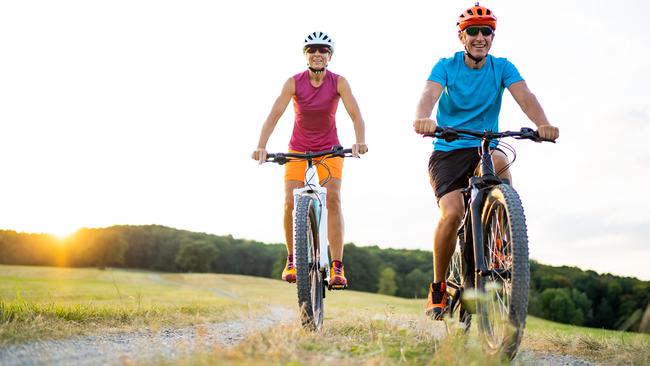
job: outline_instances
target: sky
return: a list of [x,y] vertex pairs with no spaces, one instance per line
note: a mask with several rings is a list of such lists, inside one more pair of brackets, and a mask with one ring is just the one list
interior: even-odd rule
[[[415,134],[412,128],[416,104],[434,62],[462,49],[454,28],[457,17],[472,1],[334,0],[321,4],[290,0],[197,1],[40,1],[0,2],[0,158],[3,166],[0,182],[0,229],[68,235],[81,227],[152,224],[273,243],[282,243],[283,168],[272,164],[259,165],[249,157],[257,144],[260,129],[286,79],[307,67],[300,47],[306,34],[320,29],[333,36],[337,47],[328,68],[348,79],[366,122],[368,154],[345,162],[342,196],[346,228],[345,241],[359,245],[430,250],[438,212],[426,169],[432,142]],[[556,144],[512,141],[518,155],[512,170],[514,186],[521,195],[527,218],[531,258],[550,265],[564,265],[650,280],[650,199],[644,187],[650,176],[650,98],[648,69],[650,29],[645,25],[650,3],[641,0],[533,2],[494,0],[480,3],[492,9],[499,20],[491,53],[514,63],[562,136]],[[293,126],[293,109],[289,105],[266,146],[270,152],[285,152]],[[503,130],[532,125],[506,90],[500,121]],[[347,147],[355,142],[352,124],[341,103],[337,116],[340,141]]]

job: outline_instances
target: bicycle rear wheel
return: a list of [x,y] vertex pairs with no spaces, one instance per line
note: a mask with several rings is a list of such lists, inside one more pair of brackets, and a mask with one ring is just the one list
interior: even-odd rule
[[515,356],[523,336],[527,311],[530,272],[529,274],[528,242],[526,224],[523,208],[517,192],[510,185],[500,184],[489,192],[484,205],[482,215],[484,260],[489,273],[483,276],[477,275],[477,287],[484,295],[477,303],[477,311],[480,316],[479,326],[488,349],[493,352],[500,352],[511,359]]
[[294,258],[296,269],[296,279],[301,322],[304,327],[314,330],[318,330],[322,327],[324,309],[323,304],[324,291],[323,276],[319,266],[320,251],[318,233],[318,224],[313,197],[307,196],[300,196],[295,209],[294,218]]

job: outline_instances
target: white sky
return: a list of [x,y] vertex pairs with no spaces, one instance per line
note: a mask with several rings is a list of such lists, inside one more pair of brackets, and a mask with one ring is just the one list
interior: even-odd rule
[[[0,116],[2,175],[0,182],[0,228],[62,234],[83,227],[100,227],[118,224],[154,224],[275,243],[283,241],[282,220],[283,168],[269,164],[259,166],[249,157],[257,142],[259,130],[286,78],[306,68],[301,51],[302,38],[311,31],[324,30],[334,37],[337,48],[329,68],[348,78],[366,121],[369,153],[359,160],[346,160],[343,195],[347,242],[384,247],[431,249],[432,232],[438,216],[426,169],[431,143],[414,134],[411,126],[418,97],[434,62],[461,49],[455,31],[456,18],[472,1],[403,1],[367,0],[308,3],[301,1],[113,1],[7,1],[0,3]],[[563,264],[650,280],[650,199],[645,187],[650,174],[650,101],[648,66],[650,56],[649,3],[645,1],[563,1],[533,2],[497,0],[484,2],[500,19],[491,54],[512,60],[542,104],[550,120],[562,130],[558,144],[513,143],[519,154],[512,173],[527,212],[531,257],[547,264]],[[290,105],[267,145],[271,152],[285,151],[293,125],[293,111]],[[501,116],[502,130],[531,125],[506,91]],[[342,144],[353,144],[353,127],[342,104],[337,117]]]

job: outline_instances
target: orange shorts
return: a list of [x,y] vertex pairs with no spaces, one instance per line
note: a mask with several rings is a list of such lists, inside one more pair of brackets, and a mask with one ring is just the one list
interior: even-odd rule
[[[317,169],[319,180],[321,181],[330,175],[333,178],[342,179],[343,162],[343,158],[338,157],[323,159],[324,158],[314,159],[314,163]],[[307,168],[307,161],[294,161],[285,164],[285,181],[294,180],[304,182],[305,178],[305,172]],[[305,153],[299,151],[289,150],[290,153]]]

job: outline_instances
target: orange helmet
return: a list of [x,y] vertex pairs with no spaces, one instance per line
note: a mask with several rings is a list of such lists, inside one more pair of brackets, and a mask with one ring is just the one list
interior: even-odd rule
[[485,25],[490,26],[494,31],[496,28],[497,19],[491,10],[482,6],[481,7],[477,1],[474,6],[464,11],[459,17],[457,24],[459,31],[463,31],[468,27],[474,25]]

